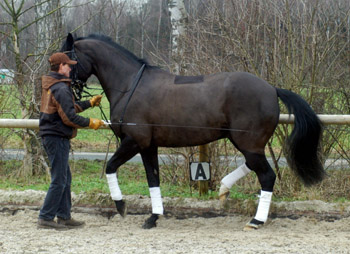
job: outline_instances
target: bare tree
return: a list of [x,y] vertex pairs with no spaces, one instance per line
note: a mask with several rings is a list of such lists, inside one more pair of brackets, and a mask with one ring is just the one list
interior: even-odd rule
[[[45,18],[49,23],[53,20],[47,20],[51,16],[66,5],[59,5],[59,1],[49,1],[47,0],[31,2],[27,1],[4,0],[0,5],[6,13],[7,22],[1,22],[0,26],[5,28],[0,33],[6,36],[9,40],[11,54],[14,59],[14,64],[13,68],[15,71],[14,86],[16,90],[16,98],[18,102],[20,113],[19,117],[23,119],[38,118],[38,94],[40,90],[38,87],[38,75],[43,70],[40,70],[43,65],[43,57],[48,50],[51,44],[44,41],[49,39],[48,30],[45,26],[40,24]],[[27,129],[26,130],[17,131],[23,141],[25,154],[22,169],[18,172],[22,175],[30,175],[40,173],[46,165],[40,147],[40,143],[35,131]],[[35,42],[39,47],[33,47],[31,52],[21,49],[25,46],[27,50],[31,41],[27,38],[23,39],[28,31],[32,29],[36,26],[38,30],[33,33],[41,33],[46,36]],[[36,15],[32,13],[36,9]]]
[[114,38],[116,42],[119,42],[120,32],[120,20],[122,16],[126,2],[126,1],[120,1],[109,0],[110,9],[109,7],[108,9],[112,12],[110,15],[111,19],[110,20],[110,25],[112,32],[113,30],[112,38]]

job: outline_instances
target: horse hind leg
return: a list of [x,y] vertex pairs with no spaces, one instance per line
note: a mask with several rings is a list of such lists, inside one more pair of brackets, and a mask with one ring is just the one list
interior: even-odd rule
[[222,203],[223,204],[226,200],[229,195],[231,187],[240,179],[246,175],[251,171],[245,163],[244,163],[236,169],[229,174],[224,177],[221,181],[221,184],[219,192],[219,199]]
[[245,152],[243,153],[246,159],[246,163],[248,167],[256,173],[259,181],[261,185],[261,189],[259,201],[255,217],[249,222],[245,226],[244,230],[248,230],[257,229],[263,225],[267,220],[270,206],[272,197],[273,189],[275,182],[276,176],[274,172],[268,162],[264,154],[260,154]]

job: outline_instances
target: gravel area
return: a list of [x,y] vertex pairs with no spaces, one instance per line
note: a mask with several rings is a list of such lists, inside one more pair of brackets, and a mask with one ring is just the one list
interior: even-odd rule
[[[87,222],[84,228],[65,231],[57,231],[50,229],[37,229],[38,210],[46,192],[29,191],[15,192],[0,190],[0,253],[130,253],[262,253],[350,253],[350,219],[349,204],[329,204],[321,201],[299,202],[283,202],[274,204],[274,210],[265,226],[258,230],[248,231],[243,231],[244,225],[252,218],[232,212],[220,212],[218,200],[201,201],[165,198],[165,208],[172,211],[158,220],[157,227],[149,230],[142,229],[142,225],[149,216],[150,204],[149,197],[131,196],[126,197],[131,205],[128,216],[124,219],[112,212],[105,212],[97,202],[92,207],[78,206],[82,197],[74,196],[73,218]],[[100,198],[96,200],[106,200]]]
[[350,234],[349,230],[350,218],[345,218],[333,221],[319,221],[305,217],[294,220],[285,218],[271,219],[266,226],[261,229],[247,232],[242,230],[245,224],[250,218],[245,216],[230,216],[211,218],[191,218],[178,220],[174,217],[159,219],[157,227],[146,231],[140,227],[149,215],[129,215],[123,219],[118,215],[109,219],[100,215],[81,213],[73,213],[74,218],[86,221],[85,228],[64,231],[57,231],[49,229],[38,229],[36,224],[39,211],[24,209],[14,213],[6,212],[0,213],[0,253],[299,253],[349,253]]

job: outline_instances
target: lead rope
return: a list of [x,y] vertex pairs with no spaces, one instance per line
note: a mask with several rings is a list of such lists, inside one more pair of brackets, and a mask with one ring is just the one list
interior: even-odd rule
[[[109,139],[109,140],[105,157],[103,167],[101,169],[100,179],[102,179],[105,173],[106,168],[107,164],[107,161],[109,152],[110,144],[114,135]],[[105,122],[109,122],[103,110],[101,103],[98,106],[101,112],[101,115]],[[92,97],[94,96],[90,93],[84,90],[82,91],[88,95],[83,97],[85,97],[89,96]],[[112,125],[108,124],[109,128],[113,131]],[[102,95],[104,92],[103,90]],[[87,85],[86,88],[88,88]]]

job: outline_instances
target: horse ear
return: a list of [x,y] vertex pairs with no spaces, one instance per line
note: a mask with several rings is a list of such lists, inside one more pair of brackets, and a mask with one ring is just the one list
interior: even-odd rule
[[72,34],[70,33],[68,33],[66,41],[66,46],[68,50],[71,50],[73,47],[74,42],[74,38]]

